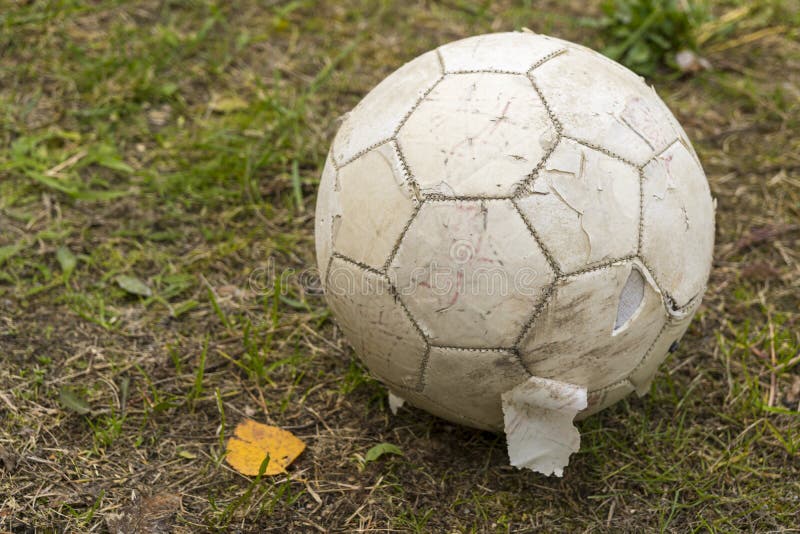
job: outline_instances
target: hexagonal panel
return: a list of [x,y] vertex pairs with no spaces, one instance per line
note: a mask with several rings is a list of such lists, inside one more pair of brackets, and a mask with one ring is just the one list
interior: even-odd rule
[[[470,420],[482,422],[483,428],[499,430],[503,428],[503,419],[501,395],[525,381],[529,375],[512,353],[500,350],[477,350],[431,347],[425,378],[425,387],[423,392],[431,401],[458,407],[456,415],[462,417],[459,423]],[[447,418],[453,420],[452,416]]]
[[563,133],[605,148],[639,165],[643,164],[655,153],[663,149],[679,135],[674,129],[668,111],[652,88],[647,86],[642,78],[612,62],[610,67],[601,54],[576,47],[571,47],[567,52],[533,70],[531,76],[563,127]]
[[315,241],[317,265],[320,273],[320,278],[324,276],[333,250],[333,240],[332,242],[334,220],[341,215],[341,208],[336,190],[336,171],[331,160],[332,156],[329,152],[321,178],[316,202],[315,219]]
[[642,360],[628,377],[630,381],[636,389],[638,395],[642,396],[648,392],[652,381],[660,365],[667,357],[683,336],[688,328],[701,302],[699,297],[684,309],[673,316],[671,315],[668,324],[659,335]]
[[643,218],[642,254],[662,289],[674,299],[676,307],[683,307],[703,290],[709,275],[714,242],[714,206],[703,170],[687,148],[677,141],[644,168],[643,190],[644,194]]
[[542,295],[544,289],[554,278],[553,272],[528,229],[509,200],[484,200],[480,201],[429,201],[424,203],[407,231],[388,272],[404,302],[433,344],[463,347],[511,347]]
[[530,33],[515,32],[480,35],[449,43],[439,48],[447,72],[460,71],[493,70],[512,72],[524,74],[535,64],[550,54],[564,48],[563,43],[547,37]]
[[556,140],[556,133],[544,106],[526,77],[489,73],[448,75],[422,102],[399,131],[398,141],[412,174],[423,192],[454,196],[500,196],[512,194],[515,185],[529,174]]
[[431,51],[416,58],[392,73],[368,93],[346,117],[338,132],[333,144],[336,161],[340,165],[349,160],[362,151],[377,143],[390,138],[398,126],[424,93],[439,79],[442,74],[436,51]]
[[564,272],[569,272],[614,259],[636,255],[638,243],[640,198],[640,183],[638,171],[634,167],[603,153],[567,139],[562,139],[534,180],[532,194],[516,200],[521,211]]
[[341,207],[341,220],[336,229],[333,238],[333,245],[336,252],[377,269],[381,269],[415,209],[413,195],[405,180],[393,143],[386,143],[358,158],[338,171],[339,200]]
[[[533,375],[583,386],[592,391],[605,387],[622,379],[636,366],[652,343],[667,320],[663,302],[650,277],[641,264],[628,261],[575,275],[559,281],[554,292],[520,343],[520,355],[526,367]],[[634,267],[638,269],[647,283],[636,308],[624,325],[616,326],[621,296]]]
[[427,348],[427,344],[407,315],[401,304],[393,295],[388,281],[385,277],[371,271],[367,271],[352,263],[335,256],[332,260],[325,286],[326,299],[338,323],[357,354],[376,377],[385,381],[407,387],[417,387],[422,364]]

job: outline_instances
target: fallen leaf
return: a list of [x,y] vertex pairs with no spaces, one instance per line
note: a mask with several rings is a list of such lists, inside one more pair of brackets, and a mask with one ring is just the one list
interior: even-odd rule
[[305,443],[289,432],[277,427],[266,425],[248,419],[235,427],[234,436],[228,440],[226,460],[233,468],[244,475],[253,476],[258,475],[264,461],[269,456],[264,474],[273,475],[285,472],[285,468],[293,462],[303,451],[306,447]]
[[126,275],[118,275],[115,279],[116,282],[122,289],[131,294],[146,297],[152,296],[152,290],[145,283],[138,279],[138,278]]
[[383,455],[390,454],[402,456],[403,454],[402,450],[398,447],[390,443],[381,443],[369,449],[365,456],[365,462],[371,462],[377,460]]
[[91,410],[91,408],[87,402],[73,391],[66,388],[62,388],[59,395],[59,399],[62,406],[67,409],[82,415],[88,414]]
[[157,534],[173,532],[173,520],[181,504],[181,496],[167,493],[161,493],[148,497],[143,498],[134,493],[130,504],[126,505],[119,513],[106,515],[106,523],[109,531],[114,534]]

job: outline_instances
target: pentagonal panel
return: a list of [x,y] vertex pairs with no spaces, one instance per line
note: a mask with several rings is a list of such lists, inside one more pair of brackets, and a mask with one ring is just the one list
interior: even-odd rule
[[495,70],[524,74],[535,64],[547,56],[564,48],[563,43],[544,36],[520,32],[510,32],[481,35],[467,38],[444,45],[439,49],[447,72],[458,71]]
[[562,139],[539,172],[533,184],[533,194],[520,198],[517,202],[523,214],[535,229],[537,234],[565,273],[614,259],[637,254],[640,201],[640,183],[638,171],[634,167],[598,151],[566,139]]
[[387,274],[395,281],[400,296],[433,344],[463,347],[511,347],[541,296],[545,287],[554,279],[553,272],[528,229],[509,200],[425,202],[410,225]]
[[[529,376],[516,357],[510,352],[498,350],[471,350],[431,347],[427,369],[424,376],[425,387],[423,393],[434,403],[445,404],[452,406],[456,416],[460,416],[461,420],[454,419],[453,414],[444,417],[459,423],[472,420],[481,422],[483,428],[503,429],[503,417],[501,401],[501,394],[525,381]],[[431,406],[420,406],[427,409]]]
[[678,343],[687,330],[696,311],[699,307],[701,299],[697,298],[686,308],[675,315],[671,315],[668,323],[641,361],[629,376],[630,381],[636,389],[638,395],[642,396],[648,392],[652,381],[661,363],[665,360],[669,353],[677,348]]
[[338,323],[357,354],[377,378],[409,387],[417,387],[423,359],[426,352],[426,343],[392,292],[388,280],[383,276],[367,270],[335,256],[332,260],[325,286],[326,299]]
[[643,191],[644,195],[642,253],[655,278],[663,290],[672,297],[676,308],[682,307],[704,290],[712,260],[714,237],[714,209],[705,175],[696,160],[682,143],[676,142],[644,168]]
[[[520,344],[520,355],[527,369],[535,376],[553,379],[586,387],[590,391],[600,389],[623,379],[637,364],[655,339],[668,318],[661,297],[642,266],[633,262],[624,262],[572,276],[557,282],[556,288]],[[635,309],[623,325],[616,325],[620,307],[631,305],[625,301],[621,302],[628,281],[635,267],[647,282],[638,303],[634,303]]]
[[387,143],[361,156],[338,171],[338,185],[340,190],[341,220],[334,235],[334,251],[377,269],[381,269],[411,216],[414,210],[413,194],[407,185],[395,150],[392,143]]
[[661,150],[678,137],[678,133],[672,128],[668,111],[652,88],[647,86],[643,79],[618,65],[607,63],[598,53],[571,46],[567,52],[533,70],[531,76],[563,127],[563,133],[603,147],[639,165],[643,164],[655,153]]
[[336,187],[336,172],[329,152],[322,174],[317,196],[315,216],[315,240],[317,264],[320,274],[320,278],[324,276],[332,253],[333,241],[332,242],[334,220],[341,215],[341,208]]
[[423,192],[454,196],[498,196],[509,195],[513,192],[515,184],[525,178],[536,166],[556,138],[555,130],[542,103],[526,77],[488,73],[449,75],[424,99],[398,133],[398,141],[410,170]]
[[436,53],[431,51],[416,58],[392,73],[367,94],[346,117],[338,132],[333,145],[335,158],[338,164],[342,164],[369,147],[391,137],[396,129],[421,96],[434,85],[441,75],[441,67]]
[[589,392],[587,399],[588,403],[586,408],[576,416],[575,420],[582,420],[616,403],[626,397],[634,391],[634,387],[630,381],[623,380],[599,390]]

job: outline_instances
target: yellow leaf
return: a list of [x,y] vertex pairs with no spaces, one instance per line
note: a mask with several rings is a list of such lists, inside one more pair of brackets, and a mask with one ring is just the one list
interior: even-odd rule
[[236,470],[244,475],[257,476],[261,466],[268,455],[269,459],[265,472],[266,475],[273,475],[285,472],[285,468],[293,462],[305,449],[305,443],[289,432],[277,427],[265,425],[248,419],[238,425],[234,431],[234,436],[230,438],[227,444],[227,450],[226,461]]

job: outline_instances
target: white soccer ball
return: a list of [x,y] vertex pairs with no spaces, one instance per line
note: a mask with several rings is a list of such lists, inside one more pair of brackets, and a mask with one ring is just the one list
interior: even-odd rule
[[578,416],[593,414],[635,391],[644,395],[660,363],[684,333],[703,296],[711,264],[714,233],[714,207],[705,175],[686,134],[654,90],[629,70],[593,51],[562,40],[529,33],[503,33],[477,36],[448,44],[408,62],[375,87],[344,119],[328,156],[320,186],[316,214],[317,258],[328,302],[344,334],[369,370],[396,395],[445,419],[483,429],[504,429],[502,395],[534,377],[580,386],[588,392],[588,405]]

